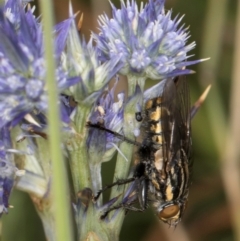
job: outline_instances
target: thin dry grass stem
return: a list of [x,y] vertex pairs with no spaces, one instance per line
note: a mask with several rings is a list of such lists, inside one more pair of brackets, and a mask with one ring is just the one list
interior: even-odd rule
[[222,38],[224,26],[226,20],[227,12],[227,8],[228,0],[222,0],[221,1],[215,0],[209,0],[208,3],[207,10],[204,27],[201,56],[204,57],[209,56],[212,58],[208,61],[204,62],[200,65],[199,78],[201,85],[204,86],[210,82],[212,85],[211,94],[209,97],[209,101],[206,102],[206,106],[208,114],[208,119],[210,123],[212,132],[216,147],[220,156],[224,149],[226,132],[225,132],[227,124],[226,117],[222,106],[223,101],[220,95],[216,79],[217,79],[218,69],[222,47]]
[[233,74],[233,79],[230,106],[230,114],[229,125],[227,122],[227,118],[224,112],[222,103],[223,103],[217,84],[217,72],[222,46],[221,47],[222,41],[223,29],[227,11],[227,0],[217,1],[219,0],[211,0],[209,3],[208,12],[205,24],[205,31],[203,43],[203,56],[211,56],[211,60],[201,65],[200,80],[203,84],[206,80],[213,82],[213,88],[211,92],[211,100],[207,103],[208,115],[215,142],[221,161],[222,177],[229,204],[231,211],[235,240],[240,240],[240,190],[239,186],[240,180],[240,174],[238,164],[239,160],[240,127],[239,129],[240,117],[239,107],[240,103],[240,81],[239,83],[240,75],[238,69],[240,65],[240,48],[239,44],[240,40],[240,8],[238,5],[238,13],[236,39],[235,41],[236,45]]
[[233,67],[232,74],[232,85],[230,97],[230,110],[229,129],[227,137],[226,145],[226,149],[225,153],[222,158],[222,171],[224,184],[226,192],[230,206],[233,224],[235,235],[235,240],[240,240],[240,186],[239,188],[240,180],[240,174],[239,165],[240,153],[239,149],[240,137],[240,125],[239,127],[240,120],[240,113],[239,109],[240,103],[240,73],[239,69],[240,65],[240,10],[240,3],[238,2],[236,27],[235,46]]
[[162,224],[161,222],[161,229],[164,233],[167,238],[168,241],[189,241],[191,240],[187,233],[185,228],[184,227],[181,223],[177,225],[178,226],[174,229],[175,228],[169,228],[166,224]]
[[214,86],[216,82],[216,75],[218,72],[218,67],[220,60],[220,56],[222,51],[222,47],[223,31],[227,16],[227,8],[228,0],[209,0],[208,3],[204,26],[203,27],[204,30],[202,36],[203,36],[201,46],[202,46],[201,55],[202,58],[210,57],[210,61],[204,61],[199,67],[201,71],[199,72],[201,77],[200,80],[203,86],[204,86],[210,82]]

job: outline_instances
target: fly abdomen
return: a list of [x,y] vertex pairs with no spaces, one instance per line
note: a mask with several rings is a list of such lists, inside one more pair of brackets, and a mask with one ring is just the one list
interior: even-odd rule
[[151,121],[149,124],[150,128],[149,132],[152,133],[159,134],[157,135],[162,134],[162,130],[160,121],[155,122]]
[[185,162],[183,158],[180,156],[180,151],[177,152],[179,155],[176,155],[168,165],[166,172],[166,177],[167,175],[166,181],[164,185],[164,191],[163,200],[167,202],[176,200],[181,197],[183,197],[185,192],[188,187],[189,178],[188,171],[188,167]]
[[162,105],[162,101],[161,97],[159,97],[148,100],[145,105],[145,117],[143,121],[144,127],[145,127],[146,137],[151,144],[152,150],[154,152],[160,149],[162,145],[162,134],[161,117],[162,109],[161,111]]
[[162,100],[162,98],[160,97],[155,97],[157,98],[149,99],[150,100],[146,101],[145,106],[145,110],[155,109],[157,106],[161,106]]

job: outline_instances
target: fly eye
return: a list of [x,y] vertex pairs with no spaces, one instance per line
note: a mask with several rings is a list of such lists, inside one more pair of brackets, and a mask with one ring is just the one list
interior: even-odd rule
[[180,207],[177,205],[172,205],[165,207],[158,215],[159,218],[163,220],[165,220],[173,218],[177,215],[178,215],[180,211]]
[[135,115],[136,120],[139,122],[141,122],[143,118],[142,117],[141,113],[140,112],[136,112]]

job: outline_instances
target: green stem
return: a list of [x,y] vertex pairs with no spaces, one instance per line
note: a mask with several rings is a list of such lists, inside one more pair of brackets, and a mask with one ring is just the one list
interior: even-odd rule
[[86,136],[87,132],[86,125],[87,118],[89,114],[90,110],[90,107],[86,106],[82,106],[78,105],[77,107],[76,114],[74,122],[75,122],[75,129],[77,133],[72,137],[67,142],[68,149],[70,153],[70,162],[71,170],[73,181],[75,193],[75,196],[81,190],[87,187],[92,189],[92,184],[89,165],[89,160],[86,145]]
[[72,226],[71,222],[70,213],[70,209],[68,197],[69,196],[68,191],[69,190],[66,175],[66,170],[62,156],[61,145],[60,117],[59,111],[58,100],[58,93],[55,78],[55,72],[56,66],[53,58],[54,54],[54,50],[52,34],[53,26],[53,19],[52,2],[47,0],[43,0],[39,2],[41,6],[41,11],[43,15],[43,25],[45,53],[45,59],[47,68],[46,85],[48,92],[48,101],[49,109],[48,113],[49,129],[50,155],[52,163],[53,170],[52,181],[52,187],[54,206],[53,213],[55,223],[54,223],[56,235],[56,240],[61,241],[69,241],[73,240]]
[[53,210],[55,209],[50,206],[52,205],[51,200],[47,199],[42,199],[35,197],[37,196],[30,195],[31,198],[35,206],[36,210],[38,214],[41,219],[43,226],[46,238],[49,241],[55,241],[56,239],[56,234],[52,231],[55,230],[56,223],[54,211]]
[[114,230],[111,224],[112,223],[107,223],[103,220],[99,220],[100,213],[96,210],[95,204],[91,203],[88,205],[87,215],[84,216],[84,218],[87,217],[79,228],[79,241],[89,241],[89,240],[93,241],[97,241],[101,240],[106,241],[118,241],[119,239],[119,233]]
[[[141,122],[136,122],[135,113],[139,111],[138,106],[142,107],[143,103],[143,91],[145,82],[145,78],[133,75],[128,76],[128,101],[124,109],[124,123],[123,127],[124,135],[128,138],[134,141],[136,138],[134,135],[134,131],[139,130]],[[125,160],[122,155],[118,154],[117,159],[114,175],[114,177],[121,179],[127,178],[129,174],[129,169],[130,169],[134,146],[123,141],[120,145],[120,149],[128,161]],[[120,232],[124,217],[124,212],[119,212],[119,214],[113,225],[113,230],[119,234]],[[115,187],[112,188],[110,198],[114,198],[123,193],[123,188]],[[137,93],[136,91],[137,84],[140,88]],[[128,187],[128,184],[125,188],[125,191]]]

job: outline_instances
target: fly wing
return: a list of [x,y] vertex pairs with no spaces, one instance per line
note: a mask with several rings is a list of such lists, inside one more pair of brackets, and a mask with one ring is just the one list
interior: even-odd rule
[[175,105],[176,99],[176,94],[177,94],[175,85],[173,79],[168,79],[165,84],[162,96],[161,117],[162,137],[162,143],[163,159],[165,163],[169,163],[170,156],[171,136],[175,114],[175,109],[176,103]]
[[162,131],[163,145],[163,153],[164,161],[168,163],[176,153],[180,150],[184,150],[185,153],[188,159],[191,151],[190,120],[190,98],[188,86],[185,75],[171,79],[173,78],[167,80],[164,88],[162,97],[161,118]]
[[179,119],[178,132],[180,133],[181,147],[185,152],[188,158],[190,157],[191,151],[191,128],[190,101],[190,94],[187,81],[185,76],[181,77],[183,78],[179,78],[176,88],[177,88],[177,102],[180,104],[176,106],[176,112],[179,113]]

